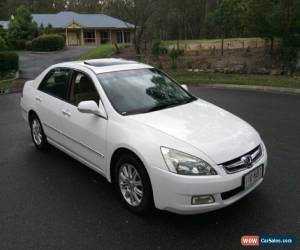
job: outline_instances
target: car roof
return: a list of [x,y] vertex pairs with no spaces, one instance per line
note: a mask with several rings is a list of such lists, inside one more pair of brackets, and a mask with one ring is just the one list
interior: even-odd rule
[[114,58],[109,58],[105,59],[97,59],[81,61],[74,61],[72,62],[60,63],[52,66],[55,67],[62,67],[73,68],[77,66],[83,66],[90,69],[96,74],[106,73],[111,72],[128,70],[137,69],[153,68],[152,66],[141,63],[134,61],[122,59]]

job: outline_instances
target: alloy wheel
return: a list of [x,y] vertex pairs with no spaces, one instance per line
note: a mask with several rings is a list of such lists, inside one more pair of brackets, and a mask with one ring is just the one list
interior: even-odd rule
[[39,121],[35,118],[34,118],[32,122],[32,133],[34,141],[37,145],[41,145],[42,141],[43,138],[41,125]]
[[140,205],[142,201],[144,192],[144,189],[141,177],[139,173],[135,167],[131,164],[127,163],[123,163],[125,164],[122,164],[119,170],[119,187],[121,191],[123,197],[128,204],[134,207],[136,207]]

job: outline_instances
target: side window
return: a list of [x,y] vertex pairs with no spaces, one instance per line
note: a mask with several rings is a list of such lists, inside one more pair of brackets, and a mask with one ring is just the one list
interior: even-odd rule
[[39,91],[40,90],[53,96],[57,97],[61,99],[66,99],[66,97],[68,82],[71,71],[72,70],[66,69],[55,69],[50,71],[42,82],[39,87]]
[[91,100],[96,102],[98,106],[100,98],[98,93],[94,85],[92,80],[86,75],[82,73],[78,72],[74,72],[71,83],[70,92],[70,103],[76,106],[81,102],[83,101],[87,101]]

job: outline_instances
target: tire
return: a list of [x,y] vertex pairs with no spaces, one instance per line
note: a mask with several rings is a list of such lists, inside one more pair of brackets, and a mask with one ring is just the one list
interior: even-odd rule
[[45,151],[49,146],[46,136],[42,127],[42,125],[38,117],[35,114],[30,117],[30,123],[31,135],[33,142],[37,149],[42,150],[40,151]]
[[[140,160],[136,156],[129,154],[124,154],[116,161],[115,168],[115,177],[114,182],[118,191],[120,197],[124,205],[131,211],[137,214],[146,214],[150,212],[153,208],[153,196],[151,184],[148,174],[144,166]],[[127,170],[127,177],[126,174],[126,168]]]

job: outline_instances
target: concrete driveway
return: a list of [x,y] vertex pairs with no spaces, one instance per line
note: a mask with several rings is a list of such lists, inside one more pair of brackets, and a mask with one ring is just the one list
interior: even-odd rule
[[20,94],[11,94],[0,96],[0,249],[10,250],[27,249],[172,249],[216,249],[231,250],[240,249],[240,236],[247,235],[289,234],[296,238],[296,244],[288,249],[300,249],[299,241],[300,229],[300,198],[299,194],[300,172],[300,100],[299,96],[213,89],[193,88],[192,92],[196,95],[220,106],[243,118],[256,128],[266,143],[269,155],[268,171],[264,182],[259,188],[238,202],[224,209],[206,214],[186,217],[158,211],[146,217],[136,216],[124,208],[112,186],[102,177],[60,151],[53,148],[47,153],[37,151],[32,143],[28,126],[21,118],[19,104]]
[[38,53],[34,53],[26,51],[19,53],[20,57],[20,79],[33,79],[39,75],[43,70],[52,65],[57,63],[76,60],[78,59],[79,55],[91,49],[91,47],[74,47],[72,48],[67,48],[66,50],[54,52]]

